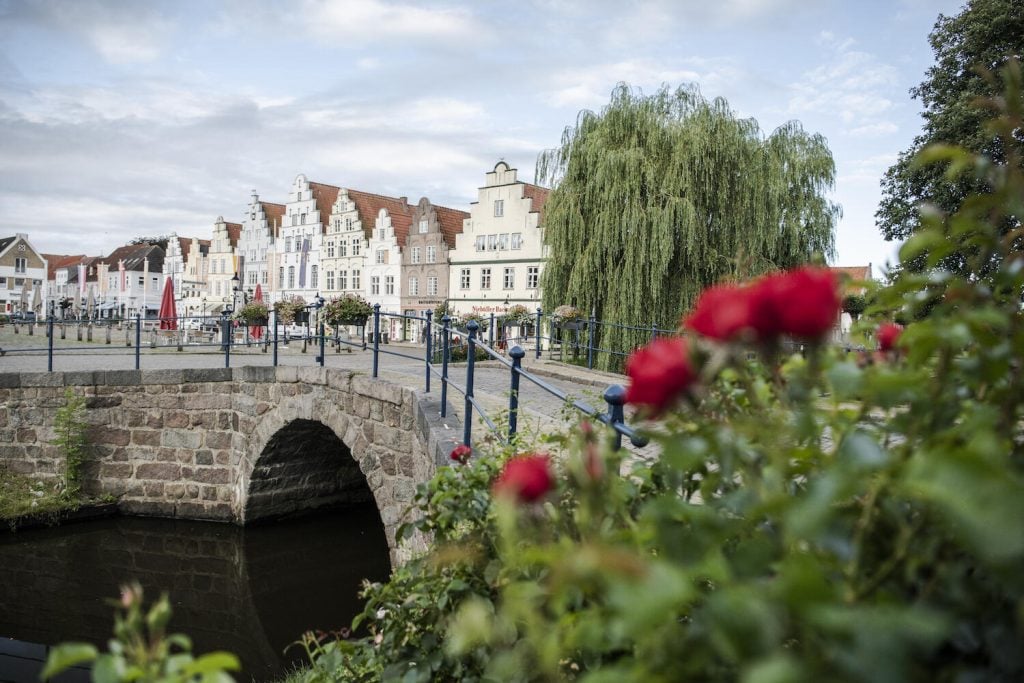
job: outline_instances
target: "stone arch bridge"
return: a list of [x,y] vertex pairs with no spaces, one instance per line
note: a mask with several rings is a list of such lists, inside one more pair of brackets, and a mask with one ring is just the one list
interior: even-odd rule
[[394,562],[403,560],[394,539],[418,484],[430,478],[459,434],[458,428],[442,434],[436,418],[438,407],[428,395],[343,369],[281,366],[213,369],[135,370],[0,374],[0,464],[15,472],[55,481],[63,470],[63,455],[54,444],[54,420],[68,388],[85,397],[91,450],[84,467],[83,489],[91,493],[116,496],[122,511],[133,514],[248,523],[330,505],[375,501]]

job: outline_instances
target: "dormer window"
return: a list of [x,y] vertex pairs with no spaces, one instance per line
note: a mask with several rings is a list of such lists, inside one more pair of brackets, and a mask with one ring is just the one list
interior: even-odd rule
[[423,234],[428,232],[428,222],[426,218],[422,217],[419,222],[419,233]]
[[503,200],[495,200],[494,205],[494,217],[503,217]]

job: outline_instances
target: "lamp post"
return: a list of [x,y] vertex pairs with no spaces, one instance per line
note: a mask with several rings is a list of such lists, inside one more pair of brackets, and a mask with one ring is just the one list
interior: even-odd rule
[[202,313],[203,321],[200,325],[205,324],[206,311],[207,305],[207,301],[206,297],[201,298],[202,308]]
[[318,291],[314,298],[312,306],[316,312],[317,329],[319,337],[319,354],[315,359],[322,367],[325,362],[325,336],[324,323],[320,315],[320,311],[324,305],[325,301]]

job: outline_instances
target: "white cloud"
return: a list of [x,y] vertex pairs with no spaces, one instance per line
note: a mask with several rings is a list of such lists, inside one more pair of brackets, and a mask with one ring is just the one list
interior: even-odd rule
[[550,88],[546,99],[553,107],[598,108],[608,102],[610,92],[618,82],[622,82],[651,91],[666,83],[673,87],[688,83],[698,83],[710,92],[714,92],[716,83],[727,79],[724,75],[727,69],[720,71],[710,69],[704,72],[681,65],[673,66],[651,60],[628,60],[615,63],[563,69],[550,74]]
[[415,4],[377,0],[307,0],[296,12],[313,35],[341,46],[373,44],[389,38],[426,38],[452,40],[470,40],[485,29],[465,8],[425,7]]
[[899,128],[896,124],[890,121],[881,121],[876,123],[859,126],[848,131],[850,135],[866,137],[879,137],[897,132]]

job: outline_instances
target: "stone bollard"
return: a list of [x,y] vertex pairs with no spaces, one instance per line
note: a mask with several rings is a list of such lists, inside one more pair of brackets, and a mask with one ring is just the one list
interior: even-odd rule
[[19,334],[20,333],[19,329],[19,325],[16,323],[14,323],[13,326],[14,332],[15,334]]
[[83,335],[82,331],[83,327],[80,321],[77,326],[77,341],[81,342],[83,339]]
[[180,353],[183,349],[183,337],[184,331],[179,328],[176,334],[177,345],[176,350]]
[[150,335],[149,345],[151,349],[155,349],[157,344],[157,334],[155,329],[152,329]]
[[34,323],[30,323],[27,325],[28,329],[28,334],[31,336],[35,335],[34,334],[34,327],[35,327]]
[[93,339],[93,327],[91,322],[87,326],[87,341],[92,343]]
[[129,347],[133,346],[131,339],[131,330],[130,325],[124,326],[125,334],[125,338],[126,346]]
[[65,323],[62,322],[60,326],[60,339],[62,340],[66,339],[66,327]]

